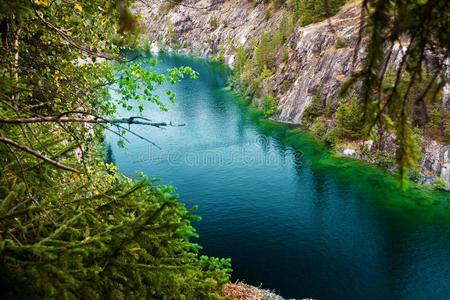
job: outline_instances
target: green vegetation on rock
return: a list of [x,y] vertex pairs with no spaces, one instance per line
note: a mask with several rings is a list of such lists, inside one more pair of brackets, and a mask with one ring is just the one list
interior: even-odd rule
[[[439,94],[446,81],[448,82],[447,69],[448,47],[450,43],[450,25],[448,1],[443,0],[407,1],[369,0],[364,2],[363,11],[363,18],[367,16],[365,27],[366,31],[361,31],[360,39],[366,38],[364,65],[341,87],[341,96],[348,94],[357,82],[361,84],[361,91],[360,98],[364,115],[364,124],[369,134],[381,128],[395,132],[397,145],[396,158],[397,167],[405,187],[409,168],[413,168],[417,161],[418,153],[413,130],[417,124],[417,120],[427,120],[427,114],[431,107],[440,99]],[[393,53],[396,44],[404,45],[404,53],[394,73],[387,72],[386,64]],[[434,57],[432,65],[428,64],[426,57]],[[427,69],[433,69],[429,77],[427,74]]]
[[265,118],[266,117],[268,117],[275,113],[277,109],[277,103],[276,98],[270,95],[265,95],[262,100],[262,106]]
[[319,22],[323,20],[336,14],[342,5],[345,4],[345,0],[269,0],[268,2],[273,3],[275,8],[279,8],[285,5],[292,11],[295,18],[296,22],[298,21],[301,26],[305,26],[311,23]]
[[348,44],[348,38],[346,37],[342,38],[337,39],[334,45],[335,48],[338,49],[346,47]]
[[[299,1],[292,0],[288,1],[278,0],[276,1],[265,1],[268,5],[265,16],[265,20],[269,20],[272,15],[272,10],[279,9],[284,6],[286,7],[282,14],[278,27],[262,32],[259,41],[253,39],[247,48],[243,45],[237,45],[234,65],[234,74],[231,79],[237,87],[238,85],[242,95],[254,97],[261,97],[265,94],[269,94],[273,91],[263,90],[263,81],[271,76],[275,72],[277,67],[276,56],[281,50],[281,62],[287,62],[289,55],[289,51],[286,42],[297,24],[305,25],[313,22],[320,21],[336,13],[344,1],[327,1],[329,2],[303,0]],[[292,83],[286,80],[283,84],[282,93],[286,92]],[[257,5],[259,1],[253,1],[253,5]],[[272,114],[277,110],[270,110]],[[262,99],[261,104],[265,101]]]
[[303,115],[302,121],[305,123],[310,123],[316,119],[314,118],[316,118],[324,113],[323,96],[321,92],[322,87],[319,87],[316,93],[312,99],[310,103],[305,109]]

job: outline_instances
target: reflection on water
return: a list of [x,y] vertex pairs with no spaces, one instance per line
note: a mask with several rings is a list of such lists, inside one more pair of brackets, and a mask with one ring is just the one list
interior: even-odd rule
[[450,231],[449,194],[411,187],[407,192],[398,191],[394,178],[378,168],[359,162],[334,156],[310,135],[294,127],[260,119],[260,114],[251,110],[245,102],[235,98],[226,88],[227,70],[205,60],[173,55],[162,55],[159,70],[174,66],[189,65],[201,74],[198,80],[186,80],[171,89],[177,93],[177,105],[168,104],[169,112],[162,112],[152,105],[146,107],[145,116],[157,121],[170,121],[187,126],[162,129],[135,127],[135,131],[156,143],[161,149],[129,135],[128,151],[116,147],[117,138],[107,133],[107,143],[111,146],[110,156],[122,172],[131,177],[140,170],[150,177],[156,177],[177,187],[180,198],[188,207],[199,205],[198,213],[204,219],[194,224],[200,236],[198,241],[204,248],[202,252],[212,256],[231,257],[233,266],[233,279],[243,279],[249,283],[273,289],[285,297],[329,299],[429,298],[444,299],[450,295]]

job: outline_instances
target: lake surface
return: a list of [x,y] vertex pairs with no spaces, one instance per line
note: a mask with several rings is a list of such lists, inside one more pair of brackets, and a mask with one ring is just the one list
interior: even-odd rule
[[[186,79],[170,89],[177,93],[176,105],[167,101],[168,112],[159,111],[155,105],[147,104],[143,115],[155,121],[170,121],[187,125],[162,129],[135,126],[134,130],[157,144],[161,149],[128,134],[127,151],[116,146],[117,137],[107,133],[106,142],[111,145],[114,161],[125,175],[136,178],[135,171],[142,171],[151,178],[161,178],[162,184],[172,183],[177,189],[180,201],[191,207],[198,204],[197,214],[203,219],[193,223],[199,235],[197,242],[203,246],[202,254],[231,258],[233,270],[232,280],[241,279],[248,283],[270,289],[287,298],[346,299],[450,299],[450,223],[449,194],[411,186],[405,193],[400,191],[394,178],[382,169],[361,162],[335,156],[309,133],[295,127],[261,119],[260,113],[254,110],[244,101],[233,96],[227,87],[227,69],[209,61],[183,56],[165,54],[157,56],[160,62],[156,69],[163,71],[172,66],[190,66],[201,74],[197,80]],[[136,113],[121,112],[122,117]]]

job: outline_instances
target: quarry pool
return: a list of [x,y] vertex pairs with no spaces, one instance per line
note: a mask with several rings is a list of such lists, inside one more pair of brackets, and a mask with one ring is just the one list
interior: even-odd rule
[[[143,171],[149,178],[160,178],[163,184],[170,183],[176,187],[179,199],[189,207],[198,206],[197,214],[203,219],[193,223],[200,237],[195,241],[203,246],[202,254],[231,258],[233,270],[232,280],[240,280],[272,290],[286,298],[349,299],[448,299],[450,292],[450,224],[449,193],[434,191],[414,186],[403,192],[398,189],[396,180],[383,169],[350,159],[337,157],[325,146],[306,131],[293,126],[262,119],[260,113],[252,109],[247,102],[234,96],[227,86],[228,69],[206,60],[170,54],[160,54],[156,69],[163,70],[175,66],[190,66],[201,74],[197,80],[187,79],[170,88],[177,94],[176,104],[167,103],[168,112],[161,111],[154,105],[147,103],[143,115],[156,121],[168,121],[187,124],[182,127],[155,128],[133,127],[136,132],[154,142],[159,148],[128,134],[127,149],[118,148],[116,136],[106,133],[106,143],[111,147],[112,158],[121,172],[130,177],[137,177],[135,171]],[[122,111],[122,117],[136,113]]]

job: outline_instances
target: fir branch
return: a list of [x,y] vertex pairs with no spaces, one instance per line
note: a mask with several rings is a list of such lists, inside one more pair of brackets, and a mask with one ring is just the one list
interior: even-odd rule
[[29,148],[10,139],[0,136],[0,142],[7,144],[33,155],[34,156],[49,163],[54,166],[65,170],[77,173],[80,173],[77,169],[64,165],[45,156]]

